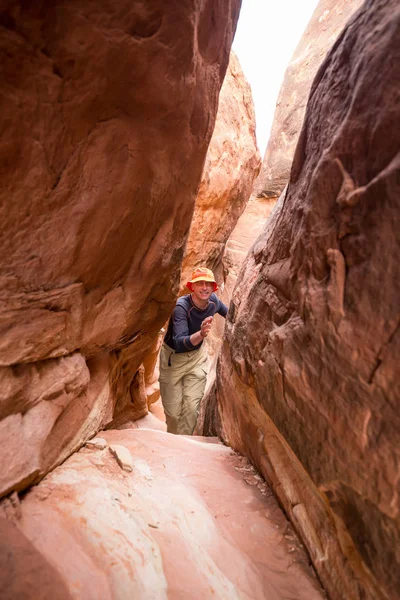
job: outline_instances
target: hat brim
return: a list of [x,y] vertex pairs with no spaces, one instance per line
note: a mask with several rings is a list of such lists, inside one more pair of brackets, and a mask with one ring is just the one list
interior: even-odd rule
[[205,277],[200,277],[191,280],[186,283],[187,288],[191,291],[193,291],[193,289],[192,284],[201,281],[205,281],[209,283],[212,283],[214,288],[214,292],[218,290],[218,284],[212,279]]

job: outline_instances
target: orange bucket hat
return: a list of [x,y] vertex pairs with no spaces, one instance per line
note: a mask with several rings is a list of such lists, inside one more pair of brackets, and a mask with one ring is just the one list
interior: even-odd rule
[[210,282],[214,284],[214,290],[215,292],[218,288],[214,275],[212,271],[204,267],[197,267],[193,272],[190,280],[186,284],[190,291],[192,291],[192,284],[199,281],[203,281]]

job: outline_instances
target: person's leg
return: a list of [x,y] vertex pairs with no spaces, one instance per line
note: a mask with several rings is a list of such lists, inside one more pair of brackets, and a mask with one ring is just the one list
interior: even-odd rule
[[203,350],[199,356],[192,364],[190,370],[187,371],[183,379],[183,393],[182,408],[179,421],[178,429],[178,433],[182,435],[192,435],[196,425],[201,400],[203,396],[206,384],[207,376],[207,357]]
[[170,350],[162,346],[160,357],[160,375],[159,379],[161,398],[166,418],[167,427],[167,431],[171,433],[177,434],[182,407],[183,393],[183,376],[181,367],[174,359],[176,355]]

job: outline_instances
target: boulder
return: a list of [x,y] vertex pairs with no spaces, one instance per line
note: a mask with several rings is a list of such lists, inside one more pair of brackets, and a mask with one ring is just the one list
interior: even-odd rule
[[109,448],[110,452],[115,458],[119,466],[125,471],[131,472],[133,469],[133,459],[129,449],[125,446],[118,444],[112,444]]
[[[1,181],[0,258],[0,378],[5,381],[10,394],[2,397],[0,431],[1,495],[36,481],[129,405],[133,378],[172,307],[179,287],[180,267],[208,146],[214,126],[219,92],[224,77],[239,10],[240,0],[222,0],[201,2],[124,0],[91,2],[87,0],[20,2],[3,2],[0,9],[1,91],[0,108],[3,126],[0,142]],[[40,381],[43,372],[50,389]]]
[[260,174],[255,185],[255,191],[256,195],[275,200],[280,196],[289,179],[290,170],[296,146],[303,122],[309,92],[315,75],[324,58],[351,16],[361,5],[364,0],[320,0],[306,28],[285,72],[284,79],[278,97],[270,136],[264,157]]
[[236,449],[247,454],[270,482],[308,548],[313,563],[331,599],[397,598],[400,587],[400,514],[399,493],[400,436],[398,359],[399,353],[400,239],[398,233],[400,190],[400,117],[398,89],[400,78],[400,5],[394,0],[367,0],[345,29],[320,68],[312,87],[303,128],[296,150],[288,189],[281,197],[263,231],[246,258],[230,306],[224,344],[217,371],[217,381],[209,397],[203,433],[218,434]]
[[96,450],[103,450],[107,447],[107,443],[105,439],[100,437],[96,437],[89,440],[86,443],[86,447],[89,448]]

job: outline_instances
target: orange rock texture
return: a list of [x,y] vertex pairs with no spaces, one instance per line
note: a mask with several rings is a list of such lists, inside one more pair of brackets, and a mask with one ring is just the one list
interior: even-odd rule
[[220,434],[233,447],[246,453],[270,482],[307,545],[314,564],[331,599],[397,598],[400,587],[400,515],[399,492],[400,435],[398,359],[400,348],[399,309],[400,283],[400,240],[398,232],[400,201],[400,121],[399,98],[400,64],[400,4],[394,0],[368,0],[345,28],[314,80],[286,194],[279,199],[265,230],[249,253],[234,292],[227,323],[226,338],[217,371],[217,381],[210,396],[203,431]]
[[237,455],[215,439],[178,436],[147,429],[102,432],[103,444],[82,448],[29,492],[20,503],[4,500],[0,505],[0,585],[2,600],[68,598],[91,600],[161,599],[178,600],[184,598],[270,600],[322,600],[324,595],[308,563],[308,557],[270,490],[244,458]]
[[[180,267],[208,145],[213,130],[220,88],[228,65],[230,48],[239,11],[240,0],[175,0],[171,2],[131,0],[72,0],[68,2],[39,0],[35,2],[3,2],[1,8],[1,116],[3,127],[0,143],[1,182],[0,269],[0,411],[0,494],[25,487],[67,456],[105,424],[132,405],[130,390],[134,375],[170,311],[179,287]],[[114,407],[118,396],[121,406]]]
[[280,196],[289,179],[290,170],[296,146],[303,122],[308,96],[314,77],[326,54],[330,49],[350,17],[361,5],[363,0],[320,0],[286,70],[283,83],[280,90],[269,141],[264,157],[260,174],[255,186],[255,192],[260,196],[276,199]]
[[[236,55],[232,51],[229,65],[220,95],[218,112],[214,131],[208,151],[198,195],[182,268],[182,289],[196,266],[205,265],[213,270],[219,282],[223,282],[222,258],[226,243],[249,199],[254,181],[259,172],[261,161],[255,137],[255,115],[251,89],[244,75]],[[183,293],[187,293],[186,287]]]

